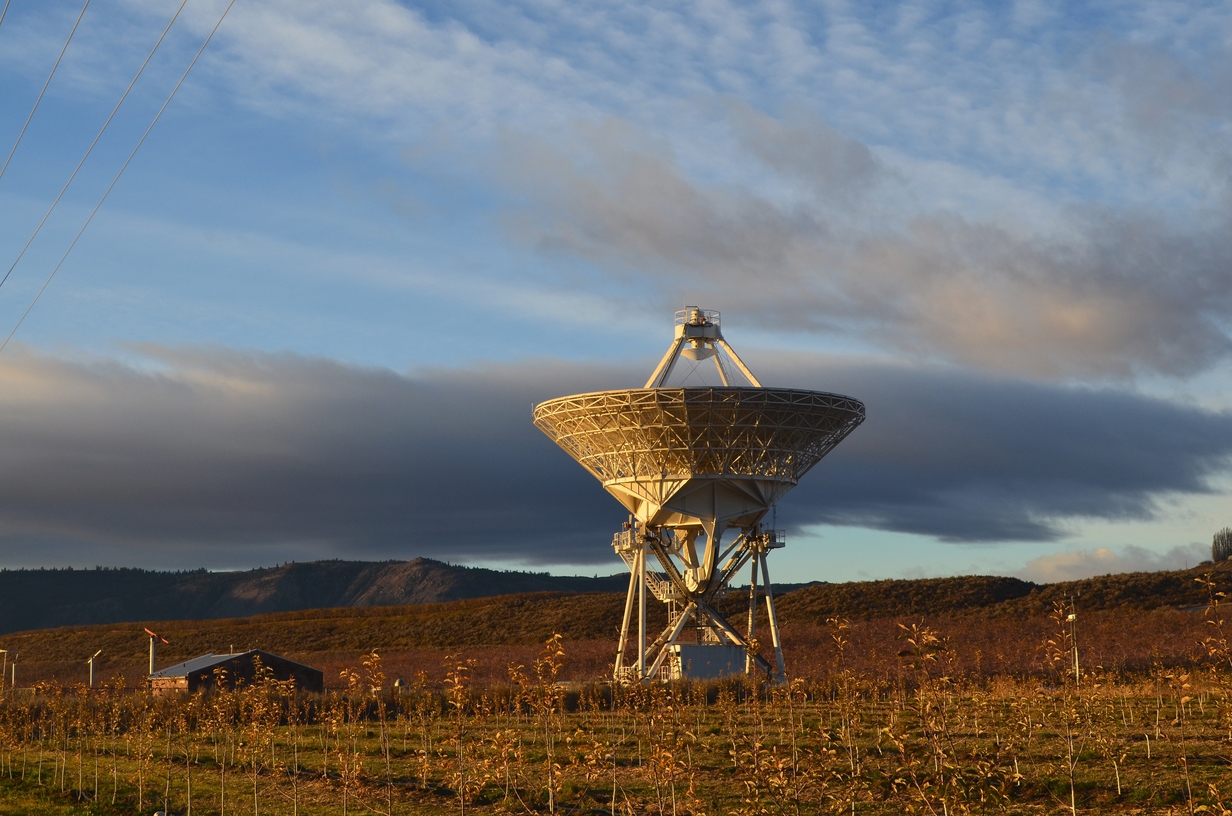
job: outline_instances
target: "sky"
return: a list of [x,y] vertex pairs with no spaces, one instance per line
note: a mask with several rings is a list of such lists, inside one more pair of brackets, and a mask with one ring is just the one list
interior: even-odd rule
[[[777,506],[775,524],[789,535],[770,567],[776,581],[849,580],[983,573],[1052,581],[1110,572],[1191,566],[1209,556],[1211,534],[1232,522],[1232,3],[822,3],[448,2],[245,0],[187,0],[151,57],[180,0],[12,0],[0,27],[0,152],[17,146],[0,180],[0,275],[19,257],[0,289],[0,341],[22,322],[0,355],[0,565],[240,569],[295,560],[436,558],[458,563],[595,575],[622,571],[609,546],[623,509],[529,422],[533,403],[569,393],[640,386],[671,340],[673,313],[688,303],[722,311],[724,334],[764,384],[849,394],[865,402],[868,419]],[[218,29],[68,255],[64,255],[217,23]],[[149,62],[41,228],[41,221],[148,56]]]

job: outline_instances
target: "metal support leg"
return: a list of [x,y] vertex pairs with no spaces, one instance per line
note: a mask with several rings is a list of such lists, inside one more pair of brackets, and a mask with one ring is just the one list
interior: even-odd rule
[[660,636],[655,645],[659,646],[656,656],[647,674],[648,678],[656,676],[664,659],[670,651],[670,647],[680,635],[696,609],[696,605],[691,603],[687,606],[674,626],[668,631],[663,633],[666,637]]
[[[703,616],[716,626],[729,640],[733,644],[748,649],[750,644],[724,619],[720,613],[708,604],[701,601],[695,601],[699,618]],[[754,655],[753,658],[755,666],[768,674],[770,673],[770,666],[762,657]]]
[[637,571],[631,571],[631,575],[626,600],[614,670],[614,679],[618,681],[623,679],[624,669],[624,659],[632,614],[634,598],[639,582],[639,576]]
[[766,604],[770,629],[777,668],[777,682],[785,682],[786,678],[784,661],[772,589],[766,563],[766,557],[763,552],[759,557],[763,579],[765,584]]
[[[750,591],[747,636],[748,643],[752,644],[755,634],[756,600],[758,576],[758,559],[752,558],[751,563]],[[746,654],[746,663],[745,670],[746,674],[751,673],[753,666],[752,654]]]
[[638,613],[639,617],[638,636],[638,661],[637,665],[639,681],[644,681],[646,676],[647,594],[648,590],[646,576],[646,543],[642,541],[637,560],[639,587]]

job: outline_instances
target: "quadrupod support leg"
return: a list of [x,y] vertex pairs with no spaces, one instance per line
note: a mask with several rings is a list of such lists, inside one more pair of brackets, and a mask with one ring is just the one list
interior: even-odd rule
[[[657,531],[642,529],[632,522],[614,538],[613,546],[631,570],[613,678],[620,682],[647,682],[653,679],[671,679],[676,676],[668,661],[672,648],[691,623],[699,632],[705,632],[713,644],[737,646],[746,652],[744,671],[748,674],[762,673],[780,683],[785,681],[785,670],[773,593],[769,583],[766,554],[769,549],[781,546],[772,534],[764,534],[758,529],[746,531],[723,554],[728,559],[709,586],[698,592],[692,592]],[[747,562],[752,564],[748,631],[742,636],[712,603]],[[767,616],[775,662],[774,667],[755,651],[757,576],[759,567],[764,585]],[[647,600],[650,594],[668,606],[667,626],[648,645]],[[652,571],[647,564],[652,553],[663,572]]]

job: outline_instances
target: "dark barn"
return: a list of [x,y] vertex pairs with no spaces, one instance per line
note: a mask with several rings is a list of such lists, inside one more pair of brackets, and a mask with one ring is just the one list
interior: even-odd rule
[[258,649],[240,653],[217,655],[212,653],[157,671],[149,677],[151,688],[157,693],[175,690],[197,691],[221,685],[228,688],[253,684],[258,663],[269,672],[269,678],[279,681],[294,680],[295,689],[320,693],[323,689],[323,671]]

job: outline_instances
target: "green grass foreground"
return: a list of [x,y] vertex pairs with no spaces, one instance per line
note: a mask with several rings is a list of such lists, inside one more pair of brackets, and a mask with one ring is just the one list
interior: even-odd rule
[[266,677],[236,691],[158,697],[113,686],[95,691],[47,686],[34,695],[9,695],[0,707],[0,813],[23,813],[331,814],[546,813],[612,814],[1043,813],[1232,813],[1232,653],[1217,603],[1212,603],[1202,659],[1185,668],[1159,666],[1145,673],[1084,672],[1075,680],[1065,608],[1054,608],[1052,635],[1040,644],[1041,671],[1032,676],[963,679],[953,671],[963,650],[922,625],[902,627],[896,644],[902,670],[893,677],[852,671],[846,622],[830,621],[835,660],[828,678],[773,686],[750,679],[637,687],[558,683],[567,656],[554,636],[531,667],[510,666],[508,684],[479,688],[471,682],[472,661],[457,656],[447,661],[444,683],[391,689],[377,652],[343,674],[345,689],[308,696]]

